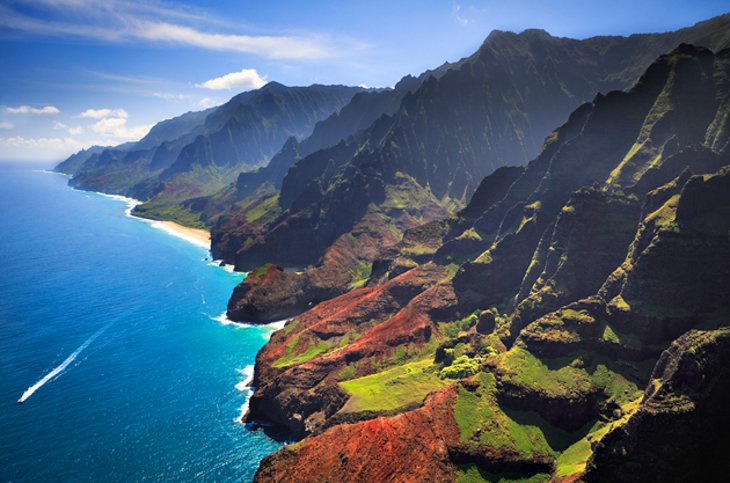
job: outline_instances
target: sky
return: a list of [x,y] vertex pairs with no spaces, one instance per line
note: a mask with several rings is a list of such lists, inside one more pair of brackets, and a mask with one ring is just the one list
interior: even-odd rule
[[674,30],[729,11],[728,0],[496,0],[372,0],[306,1],[250,0],[184,1],[140,0],[0,0],[0,160],[60,161],[71,153],[92,145],[114,145],[141,138],[156,122],[190,111],[219,105],[241,91],[257,88],[272,80],[288,85],[339,84],[389,87],[406,74],[415,75],[448,61],[453,62],[474,53],[492,29],[519,31],[529,28],[542,28],[554,35],[577,38]]

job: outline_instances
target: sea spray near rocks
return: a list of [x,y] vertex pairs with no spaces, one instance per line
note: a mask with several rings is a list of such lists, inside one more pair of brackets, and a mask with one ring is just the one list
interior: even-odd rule
[[254,377],[254,365],[248,365],[243,369],[239,369],[238,372],[244,376],[243,380],[236,384],[235,388],[244,394],[245,400],[240,409],[240,413],[238,417],[234,419],[234,422],[242,423],[245,416],[248,411],[249,406],[249,402],[254,390],[250,385]]

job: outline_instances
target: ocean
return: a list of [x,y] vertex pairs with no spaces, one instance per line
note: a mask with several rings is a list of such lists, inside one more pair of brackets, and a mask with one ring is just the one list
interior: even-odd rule
[[272,332],[270,327],[222,324],[227,299],[242,275],[227,271],[210,261],[207,250],[158,228],[153,224],[128,216],[126,201],[68,188],[66,177],[27,163],[0,163],[0,481],[184,481],[251,481],[261,458],[282,446],[281,442],[237,422],[250,394],[244,383],[250,379],[256,354]]

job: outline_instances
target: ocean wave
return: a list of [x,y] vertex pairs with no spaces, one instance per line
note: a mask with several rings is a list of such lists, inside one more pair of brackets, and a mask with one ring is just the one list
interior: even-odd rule
[[225,312],[216,317],[208,316],[213,320],[218,322],[223,325],[228,325],[243,328],[251,328],[266,329],[265,336],[268,339],[272,333],[283,328],[289,319],[286,319],[265,324],[255,324],[233,321],[227,317],[227,312]]
[[234,265],[230,264],[224,264],[223,265],[222,260],[211,260],[209,264],[210,266],[214,266],[225,270],[230,273],[234,273]]
[[251,397],[253,394],[254,388],[250,386],[254,376],[254,365],[249,365],[242,369],[238,369],[237,371],[244,376],[244,379],[235,385],[235,388],[244,394],[245,400],[240,409],[239,416],[233,420],[237,423],[242,423],[249,409],[249,405]]
[[121,195],[104,193],[102,192],[90,190],[84,190],[76,188],[71,188],[74,190],[83,192],[87,193],[91,193],[114,200],[121,201],[127,204],[127,208],[125,211],[125,216],[145,221],[148,221],[142,218],[137,217],[132,214],[132,210],[138,205],[142,204],[143,201]]
[[228,325],[243,328],[252,328],[259,327],[258,325],[246,323],[238,322],[230,320],[227,316],[227,312],[225,312],[220,315],[216,317],[209,316],[211,319],[218,322],[223,325]]
[[127,217],[147,223],[152,227],[163,231],[170,235],[175,236],[195,245],[210,250],[209,243],[190,236],[175,229],[158,220],[152,220],[137,216],[132,213],[135,207],[144,203],[143,201],[133,198],[115,194],[109,194],[97,191],[77,190],[90,192],[101,196],[126,203],[127,207],[124,212]]
[[248,388],[254,377],[254,365],[249,365],[242,369],[237,369],[237,372],[245,377],[243,380],[236,384],[236,390],[243,391]]
[[290,319],[283,319],[283,320],[272,322],[266,325],[269,327],[273,329],[274,331],[282,329],[288,321]]

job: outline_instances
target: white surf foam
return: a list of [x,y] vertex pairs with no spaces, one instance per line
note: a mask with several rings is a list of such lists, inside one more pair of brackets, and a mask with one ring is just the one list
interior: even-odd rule
[[142,221],[157,229],[164,231],[168,234],[175,236],[195,245],[206,249],[210,249],[209,243],[187,235],[157,220],[152,220],[141,217],[135,216],[132,212],[135,207],[143,203],[143,201],[136,199],[120,195],[103,193],[104,192],[92,191],[91,192],[104,197],[121,201],[127,204],[127,207],[125,211],[125,216]]
[[105,331],[110,327],[111,323],[98,330],[85,341],[59,365],[52,370],[24,392],[18,400],[18,403],[22,403],[30,397],[41,387],[59,375],[76,359],[78,355],[92,343]]
[[142,220],[147,221],[142,218],[137,217],[132,214],[132,210],[138,205],[144,203],[140,200],[115,194],[109,194],[96,191],[91,192],[104,197],[121,201],[127,204],[127,208],[125,211],[125,215],[128,217]]
[[250,328],[257,327],[256,325],[252,324],[245,323],[233,321],[228,318],[226,311],[224,313],[216,317],[209,317],[213,320],[218,322],[223,325],[227,325],[244,328]]
[[272,328],[273,331],[279,330],[283,328],[288,321],[290,319],[285,319],[283,320],[274,322],[267,324],[267,326]]
[[283,328],[289,319],[273,322],[266,324],[255,324],[233,321],[227,317],[227,312],[225,312],[216,317],[208,316],[213,320],[218,322],[223,325],[228,325],[243,328],[261,328],[268,329],[265,337],[270,337],[270,334]]
[[244,376],[243,380],[236,384],[236,389],[240,391],[244,391],[249,388],[249,384],[253,381],[254,375],[254,365],[249,365],[242,369],[237,370],[240,374]]
[[253,394],[254,389],[249,385],[253,381],[254,373],[254,365],[248,365],[244,369],[240,369],[237,371],[244,376],[244,379],[235,385],[235,388],[243,393],[245,397],[245,401],[241,406],[239,416],[233,420],[234,422],[243,423],[244,418],[248,412],[250,399]]
[[234,265],[230,264],[222,264],[222,260],[212,260],[209,264],[209,265],[218,267],[223,269],[230,273],[234,273]]

